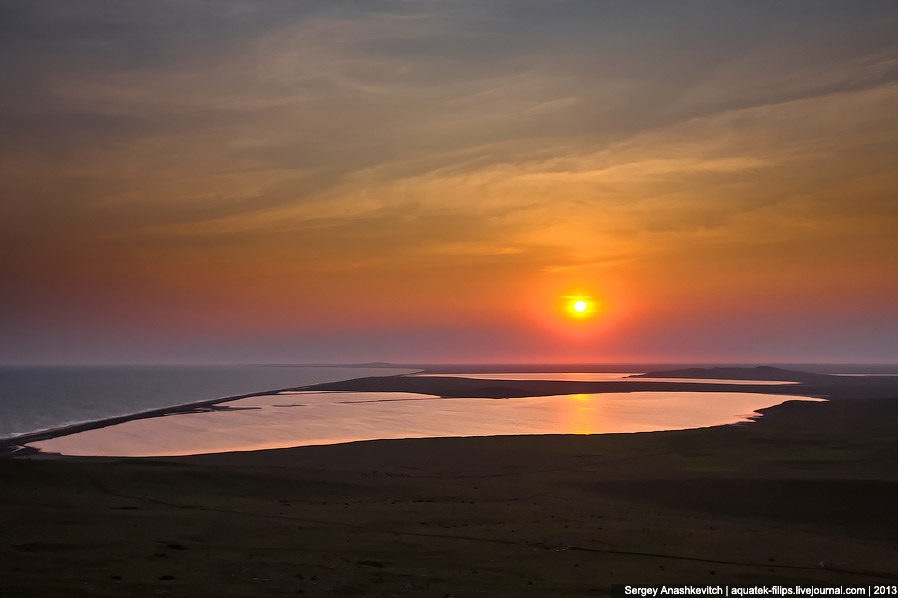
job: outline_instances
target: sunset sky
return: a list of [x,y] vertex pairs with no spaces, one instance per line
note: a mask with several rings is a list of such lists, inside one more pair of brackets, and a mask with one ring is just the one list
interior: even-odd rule
[[[0,0],[0,363],[511,362],[735,361],[752,362],[898,362],[898,1],[614,2],[587,0],[498,1]],[[576,317],[564,308],[576,298],[588,298],[591,313]]]

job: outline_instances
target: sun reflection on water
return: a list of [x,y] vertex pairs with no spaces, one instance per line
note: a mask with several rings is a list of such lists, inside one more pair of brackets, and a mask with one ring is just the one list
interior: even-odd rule
[[565,425],[563,426],[567,433],[574,434],[593,434],[601,432],[597,407],[600,401],[595,395],[584,394],[569,395],[562,404],[565,411]]

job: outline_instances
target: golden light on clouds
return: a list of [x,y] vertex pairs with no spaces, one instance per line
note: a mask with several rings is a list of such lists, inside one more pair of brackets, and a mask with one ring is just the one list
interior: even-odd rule
[[5,19],[6,92],[0,105],[2,190],[0,272],[10,289],[0,306],[13,322],[0,357],[22,361],[124,355],[117,339],[134,339],[134,359],[187,359],[210,352],[250,361],[406,360],[410,359],[578,361],[756,359],[775,345],[781,360],[898,360],[898,276],[892,262],[898,253],[898,170],[898,8],[888,3],[820,7],[798,0],[786,14],[774,4],[656,5],[664,10],[572,0],[550,10],[536,3],[385,4],[164,3],[72,11],[63,0],[49,0]]

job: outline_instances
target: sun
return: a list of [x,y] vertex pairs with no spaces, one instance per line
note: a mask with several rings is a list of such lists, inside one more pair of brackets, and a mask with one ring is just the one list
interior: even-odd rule
[[591,297],[583,295],[570,295],[565,297],[565,311],[569,317],[577,319],[588,319],[595,315],[599,311],[596,301]]

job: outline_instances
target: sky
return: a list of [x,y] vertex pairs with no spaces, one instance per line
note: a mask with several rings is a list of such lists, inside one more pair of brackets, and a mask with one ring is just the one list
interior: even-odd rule
[[[246,0],[0,0],[0,363],[347,363],[377,361],[416,363],[541,362],[898,362],[898,3],[887,0],[608,2],[581,0],[250,1]],[[573,300],[588,301],[586,315],[569,311]]]

